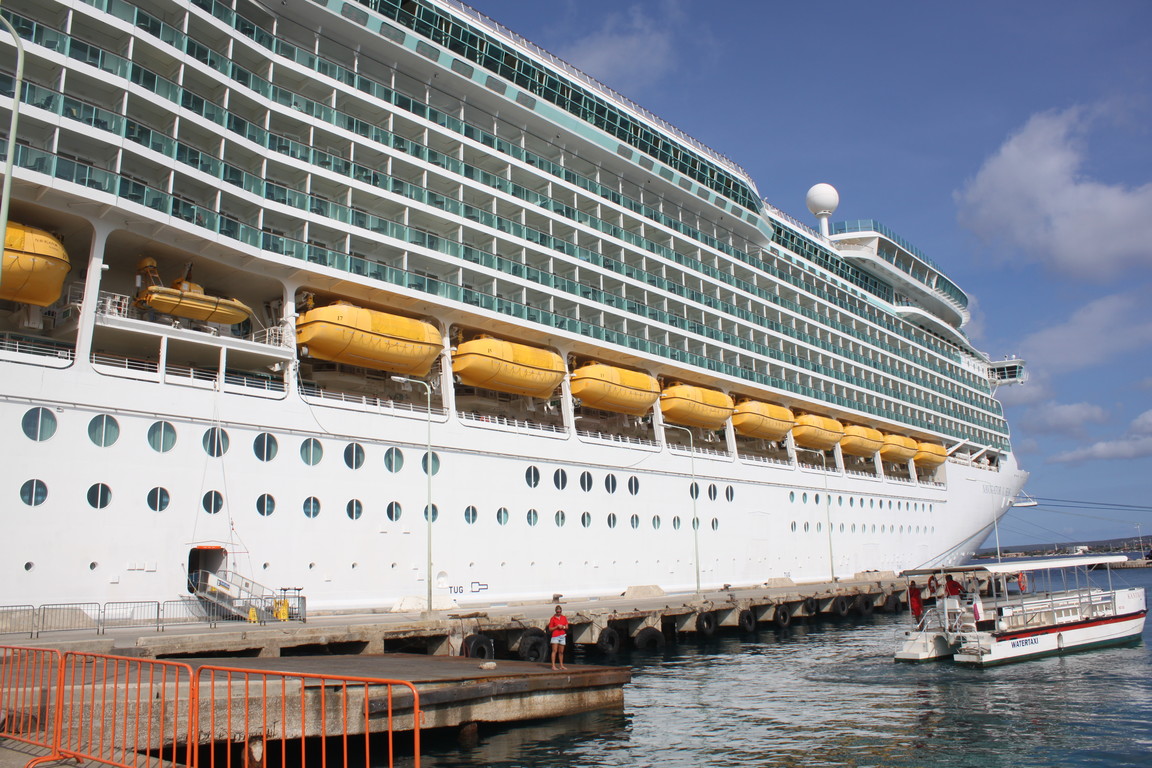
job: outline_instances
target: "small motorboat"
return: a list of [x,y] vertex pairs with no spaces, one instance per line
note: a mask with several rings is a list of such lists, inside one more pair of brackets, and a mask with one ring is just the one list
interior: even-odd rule
[[914,628],[907,631],[895,660],[915,662],[950,659],[956,663],[982,667],[1134,641],[1142,635],[1147,610],[1143,587],[1113,587],[1110,565],[1128,560],[1120,554],[980,564],[905,571],[903,575],[911,579],[910,588],[922,591],[925,610]]
[[[160,283],[156,261],[150,257],[145,257],[138,263],[138,292],[135,298],[135,304],[139,308],[197,321],[231,325],[241,323],[251,318],[252,310],[238,299],[213,296],[205,293],[203,287],[190,281],[191,263],[186,266],[184,275],[174,281],[169,288]],[[152,284],[146,285],[140,284],[146,279]]]

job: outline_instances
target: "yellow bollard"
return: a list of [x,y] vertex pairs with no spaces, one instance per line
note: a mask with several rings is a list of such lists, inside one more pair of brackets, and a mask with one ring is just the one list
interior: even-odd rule
[[249,623],[259,623],[257,612],[254,606],[249,608],[248,619]]

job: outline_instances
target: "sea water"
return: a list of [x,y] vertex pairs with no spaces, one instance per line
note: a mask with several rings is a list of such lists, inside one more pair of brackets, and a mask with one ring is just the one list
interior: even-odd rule
[[[632,682],[625,687],[623,713],[595,713],[506,727],[482,726],[476,744],[464,745],[449,737],[425,741],[422,764],[425,768],[629,766],[917,766],[978,768],[989,766],[1152,766],[1152,621],[1140,643],[982,669],[961,668],[950,663],[896,664],[891,658],[908,624],[907,614],[876,614],[867,618],[818,620],[780,632],[766,627],[753,635],[722,630],[711,640],[683,639],[660,654],[577,655],[577,662],[626,664],[633,668]],[[1114,571],[1114,585],[1144,586],[1152,598],[1152,569]]]

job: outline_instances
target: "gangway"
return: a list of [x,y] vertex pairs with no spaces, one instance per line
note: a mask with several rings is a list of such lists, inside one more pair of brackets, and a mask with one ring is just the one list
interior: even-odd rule
[[291,596],[284,590],[277,592],[244,576],[228,570],[213,571],[201,570],[194,577],[194,594],[210,612],[221,616],[258,623],[265,623],[271,620],[286,621],[303,617],[303,596],[298,594]]

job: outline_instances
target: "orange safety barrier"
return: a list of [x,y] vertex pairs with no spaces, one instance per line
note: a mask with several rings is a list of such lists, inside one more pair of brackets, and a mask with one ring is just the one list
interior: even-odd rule
[[58,650],[20,647],[0,647],[0,737],[52,749],[55,736],[55,696],[61,664],[61,655]]
[[[209,768],[239,766],[301,766],[352,765],[393,766],[399,757],[420,768],[420,712],[418,691],[406,681],[206,666],[197,671],[197,694],[199,701],[198,733],[202,744],[198,766]],[[394,733],[398,727],[411,732],[411,751],[398,747]]]
[[70,652],[64,655],[58,683],[58,715],[56,723],[55,755],[48,759],[70,757],[126,768],[145,766],[192,766],[194,753],[187,748],[194,743],[196,706],[195,681],[191,666],[182,663]]

